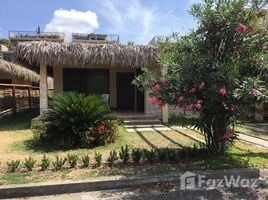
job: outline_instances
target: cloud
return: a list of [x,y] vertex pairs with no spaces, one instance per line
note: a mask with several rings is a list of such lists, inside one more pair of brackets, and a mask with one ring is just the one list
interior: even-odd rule
[[98,19],[96,13],[89,10],[85,12],[74,10],[72,9],[70,10],[59,9],[54,11],[54,13],[53,17],[49,23],[45,25],[45,31],[50,32],[63,32],[66,34],[67,38],[70,38],[72,33],[76,32],[77,33],[90,33],[95,31],[99,26]]
[[130,40],[134,41],[138,41],[140,43],[144,43],[149,41],[153,36],[153,25],[157,19],[157,16],[154,8],[148,7],[142,4],[140,0],[127,0],[123,1],[119,0],[103,0],[101,1],[97,1],[98,6],[96,8],[98,15],[102,17],[107,23],[105,29],[107,31],[111,33],[117,33],[121,36],[127,38],[131,38]]

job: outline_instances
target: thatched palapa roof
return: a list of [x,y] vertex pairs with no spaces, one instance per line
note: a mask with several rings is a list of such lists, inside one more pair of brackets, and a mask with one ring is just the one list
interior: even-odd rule
[[24,80],[34,82],[38,82],[39,80],[39,75],[33,71],[19,65],[0,59],[0,72],[6,73],[12,76],[14,76],[18,78],[20,78]]
[[31,64],[32,63],[46,64],[54,67],[59,66],[66,67],[64,66],[75,67],[85,67],[104,66],[115,67],[119,66],[124,67],[132,67],[136,68],[144,66],[151,66],[155,65],[155,57],[158,51],[157,47],[149,45],[133,45],[111,44],[99,44],[77,43],[62,43],[42,41],[40,42],[27,42],[19,43],[16,48],[16,56],[20,59],[24,60]]

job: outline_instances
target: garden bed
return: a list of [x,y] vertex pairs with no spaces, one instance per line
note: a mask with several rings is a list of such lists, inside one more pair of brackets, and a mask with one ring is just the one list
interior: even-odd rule
[[[174,161],[166,160],[162,162],[158,160],[150,163],[145,160],[139,164],[135,164],[130,160],[127,164],[123,164],[119,159],[112,168],[107,165],[107,161],[110,151],[115,150],[118,154],[121,147],[127,145],[130,149],[137,148],[143,149],[172,148],[177,149],[198,146],[197,142],[182,134],[177,131],[153,132],[148,132],[128,133],[124,127],[120,127],[119,136],[115,143],[105,146],[98,147],[93,149],[61,150],[56,150],[52,148],[39,148],[31,145],[32,134],[30,129],[30,119],[35,115],[28,114],[24,114],[11,119],[0,121],[0,133],[1,137],[0,146],[0,159],[1,161],[0,184],[15,184],[63,180],[73,180],[88,179],[100,176],[121,175],[131,176],[134,175],[151,175],[177,171],[193,170],[198,169],[217,169],[240,168],[249,168],[253,167],[260,168],[268,168],[268,153],[265,149],[260,149],[248,143],[239,141],[235,142],[235,146],[228,151],[226,156],[217,157],[212,158],[208,157],[188,158]],[[25,159],[31,157],[37,161],[36,166],[38,166],[44,154],[53,162],[57,154],[61,158],[67,157],[68,154],[75,154],[79,156],[80,160],[77,167],[70,169],[69,165],[65,164],[62,170],[56,171],[51,168],[45,171],[40,171],[40,167],[35,167],[32,172],[28,172],[22,165]],[[21,160],[20,172],[10,173],[6,173],[6,162],[11,160]],[[102,155],[103,164],[99,167],[95,167],[95,161],[94,157],[96,151]],[[84,155],[89,155],[90,159],[90,166],[86,168],[81,165],[81,158]]]

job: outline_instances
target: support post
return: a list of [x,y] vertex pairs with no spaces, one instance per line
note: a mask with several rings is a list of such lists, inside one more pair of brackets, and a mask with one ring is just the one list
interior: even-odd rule
[[15,86],[13,86],[12,89],[12,107],[13,113],[15,116],[16,112],[16,95]]
[[32,108],[32,104],[31,93],[31,87],[28,87],[28,98],[29,110],[33,109]]
[[[169,109],[167,103],[166,105],[162,107],[162,122],[164,123],[168,123],[169,117]],[[161,72],[163,77],[165,77],[167,74],[167,67],[163,67]]]
[[48,106],[48,93],[47,76],[47,66],[44,64],[40,64],[40,115],[45,111],[47,110]]

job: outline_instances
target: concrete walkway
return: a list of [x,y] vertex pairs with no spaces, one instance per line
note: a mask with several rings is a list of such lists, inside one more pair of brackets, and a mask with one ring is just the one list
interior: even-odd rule
[[[186,127],[178,126],[172,126],[168,127],[164,125],[139,125],[137,126],[127,126],[127,131],[130,132],[144,132],[163,131],[170,131],[175,130],[192,137],[190,133],[187,133],[187,129]],[[245,135],[247,134],[238,133],[238,138],[245,141],[252,143],[264,148],[268,149],[268,141],[253,136]],[[205,142],[197,138],[192,138],[198,140],[200,141],[198,142]]]

